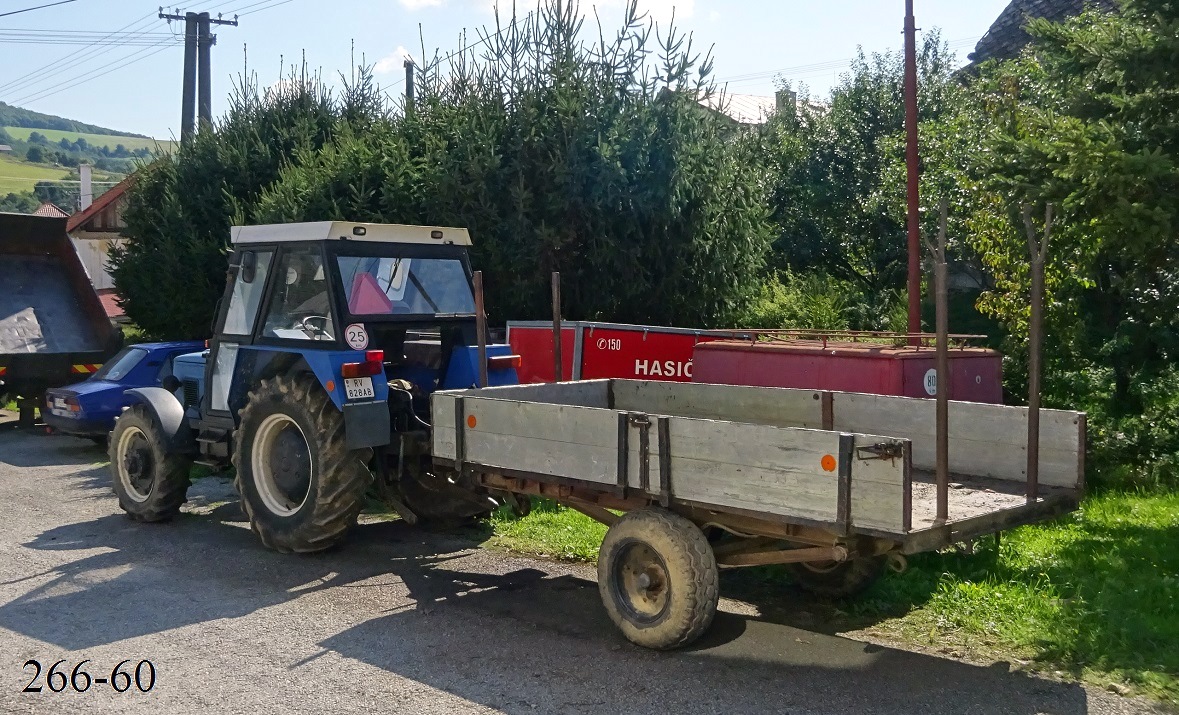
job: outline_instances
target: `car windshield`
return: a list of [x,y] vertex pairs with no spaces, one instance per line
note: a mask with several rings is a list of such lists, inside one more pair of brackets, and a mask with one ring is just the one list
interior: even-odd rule
[[105,364],[91,376],[91,379],[117,381],[123,379],[137,365],[141,362],[148,352],[141,348],[130,347],[123,350]]
[[338,257],[338,266],[349,313],[355,315],[473,314],[475,310],[473,294],[462,262],[458,259],[367,257],[342,257]]

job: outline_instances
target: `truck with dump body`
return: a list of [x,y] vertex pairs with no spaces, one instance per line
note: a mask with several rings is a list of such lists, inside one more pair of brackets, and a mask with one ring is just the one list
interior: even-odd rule
[[355,522],[368,493],[390,505],[409,522],[459,523],[506,503],[522,513],[533,496],[554,499],[609,526],[597,560],[600,595],[608,614],[629,640],[649,648],[683,647],[705,633],[718,607],[719,569],[786,563],[801,586],[824,597],[852,597],[909,555],[1052,517],[1075,508],[1083,491],[1084,413],[1041,410],[1037,479],[1027,474],[1028,409],[970,402],[949,402],[949,480],[937,480],[935,403],[931,400],[833,391],[615,379],[518,385],[519,359],[507,345],[487,345],[480,282],[468,263],[465,229],[328,222],[235,228],[228,281],[210,350],[176,358],[176,380],[164,387],[133,390],[139,401],[118,419],[110,441],[111,470],[120,505],[135,519],[157,522],[175,516],[184,500],[192,461],[237,467],[236,485],[252,527],[266,545],[281,551],[318,551],[339,542]]
[[122,345],[122,333],[109,320],[66,232],[67,219],[0,212],[0,393],[17,399],[21,409],[21,421],[27,425],[33,420],[33,407],[41,407],[45,390],[76,382],[94,371]]

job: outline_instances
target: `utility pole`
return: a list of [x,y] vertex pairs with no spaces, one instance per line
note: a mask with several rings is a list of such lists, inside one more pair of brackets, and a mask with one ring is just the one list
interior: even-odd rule
[[405,71],[405,112],[407,117],[413,113],[415,96],[414,83],[414,61],[410,58],[406,58],[403,63]]
[[[238,25],[237,15],[232,21],[211,17],[208,12],[199,13],[187,12],[183,15],[164,13],[161,7],[158,18],[171,22],[183,20],[185,24],[185,46],[182,91],[181,140],[185,144],[191,139],[195,130],[198,107],[202,127],[211,126],[212,119],[211,102],[212,91],[211,82],[211,48],[216,42],[216,36],[211,34],[211,25]],[[199,84],[199,104],[197,98]]]
[[916,29],[913,6],[913,0],[906,0],[906,14],[904,31],[905,47],[904,85],[906,140],[908,254],[908,329],[910,346],[920,344],[916,334],[921,332],[921,311],[920,307],[921,291],[919,185],[919,160],[916,51]]

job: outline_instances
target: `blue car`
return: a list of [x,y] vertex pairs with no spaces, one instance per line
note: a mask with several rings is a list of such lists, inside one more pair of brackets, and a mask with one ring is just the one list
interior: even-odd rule
[[166,377],[173,375],[173,361],[177,356],[203,350],[205,341],[177,341],[137,344],[125,348],[108,361],[96,372],[81,382],[47,391],[45,421],[53,430],[73,435],[104,440],[124,408],[134,403],[124,392],[129,389],[139,387],[158,387]]

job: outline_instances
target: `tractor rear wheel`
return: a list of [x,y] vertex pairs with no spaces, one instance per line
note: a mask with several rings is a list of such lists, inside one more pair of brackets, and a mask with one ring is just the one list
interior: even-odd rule
[[108,452],[113,479],[113,488],[122,509],[134,520],[149,522],[167,521],[178,514],[190,483],[189,476],[192,460],[186,455],[170,453],[164,435],[149,410],[143,405],[134,405],[119,416],[110,437]]
[[340,541],[355,523],[364,505],[364,493],[373,479],[366,465],[371,459],[371,449],[347,450],[343,416],[313,376],[303,374],[265,379],[250,393],[236,435],[233,461],[237,474],[235,482],[251,526],[267,547],[282,552],[312,552],[326,549]]

